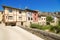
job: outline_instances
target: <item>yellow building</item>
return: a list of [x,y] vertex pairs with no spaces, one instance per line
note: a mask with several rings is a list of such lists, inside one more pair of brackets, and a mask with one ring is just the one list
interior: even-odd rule
[[0,11],[0,24],[2,22],[3,16],[3,11]]
[[4,10],[4,14],[3,12],[4,16],[5,17],[3,17],[5,25],[16,25],[17,19],[17,14],[19,14],[19,9],[14,8],[7,6],[3,6]]
[[25,11],[20,9],[7,6],[3,6],[4,10],[4,19],[3,17],[5,25],[19,25],[24,26],[26,23],[26,15]]
[[16,25],[25,26],[26,26],[26,20],[27,22],[26,18],[27,20],[26,16],[26,12],[24,10],[20,10],[22,11],[18,14],[17,15],[17,21]]

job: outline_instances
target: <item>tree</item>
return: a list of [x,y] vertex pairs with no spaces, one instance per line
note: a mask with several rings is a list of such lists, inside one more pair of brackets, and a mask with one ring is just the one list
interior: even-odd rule
[[48,16],[46,17],[47,25],[50,25],[50,22],[52,22],[53,18],[52,16]]
[[60,18],[58,21],[58,25],[60,26]]
[[50,26],[50,30],[51,32],[60,33],[60,26]]

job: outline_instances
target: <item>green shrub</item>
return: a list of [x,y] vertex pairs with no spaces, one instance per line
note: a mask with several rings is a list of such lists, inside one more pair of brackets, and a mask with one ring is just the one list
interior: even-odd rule
[[56,26],[48,25],[42,26],[38,24],[30,24],[30,27],[33,28],[39,29],[42,30],[49,30],[50,32],[59,33],[60,33],[60,26]]
[[42,29],[42,26],[38,24],[30,24],[30,27],[33,28]]
[[60,26],[55,26],[55,27],[56,32],[54,33],[60,33]]
[[60,26],[50,26],[50,29],[48,29],[52,32],[56,33],[60,33]]
[[60,18],[58,21],[58,25],[60,26]]
[[46,25],[42,27],[42,30],[49,30],[50,27],[47,25]]
[[50,25],[49,31],[50,30],[51,32],[55,32],[55,27]]

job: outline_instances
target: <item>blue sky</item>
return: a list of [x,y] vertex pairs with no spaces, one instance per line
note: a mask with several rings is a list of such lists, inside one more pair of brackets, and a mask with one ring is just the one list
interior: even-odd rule
[[25,9],[25,7],[30,8],[28,9],[38,10],[44,12],[55,12],[60,11],[60,0],[0,0],[0,10],[3,10],[2,5],[10,6],[16,8]]

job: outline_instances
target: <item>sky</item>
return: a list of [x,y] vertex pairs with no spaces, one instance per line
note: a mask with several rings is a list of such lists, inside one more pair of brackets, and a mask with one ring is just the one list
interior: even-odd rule
[[0,10],[3,10],[2,5],[10,6],[15,8],[24,9],[26,8],[34,10],[38,10],[42,12],[59,12],[60,10],[60,0],[0,0]]

